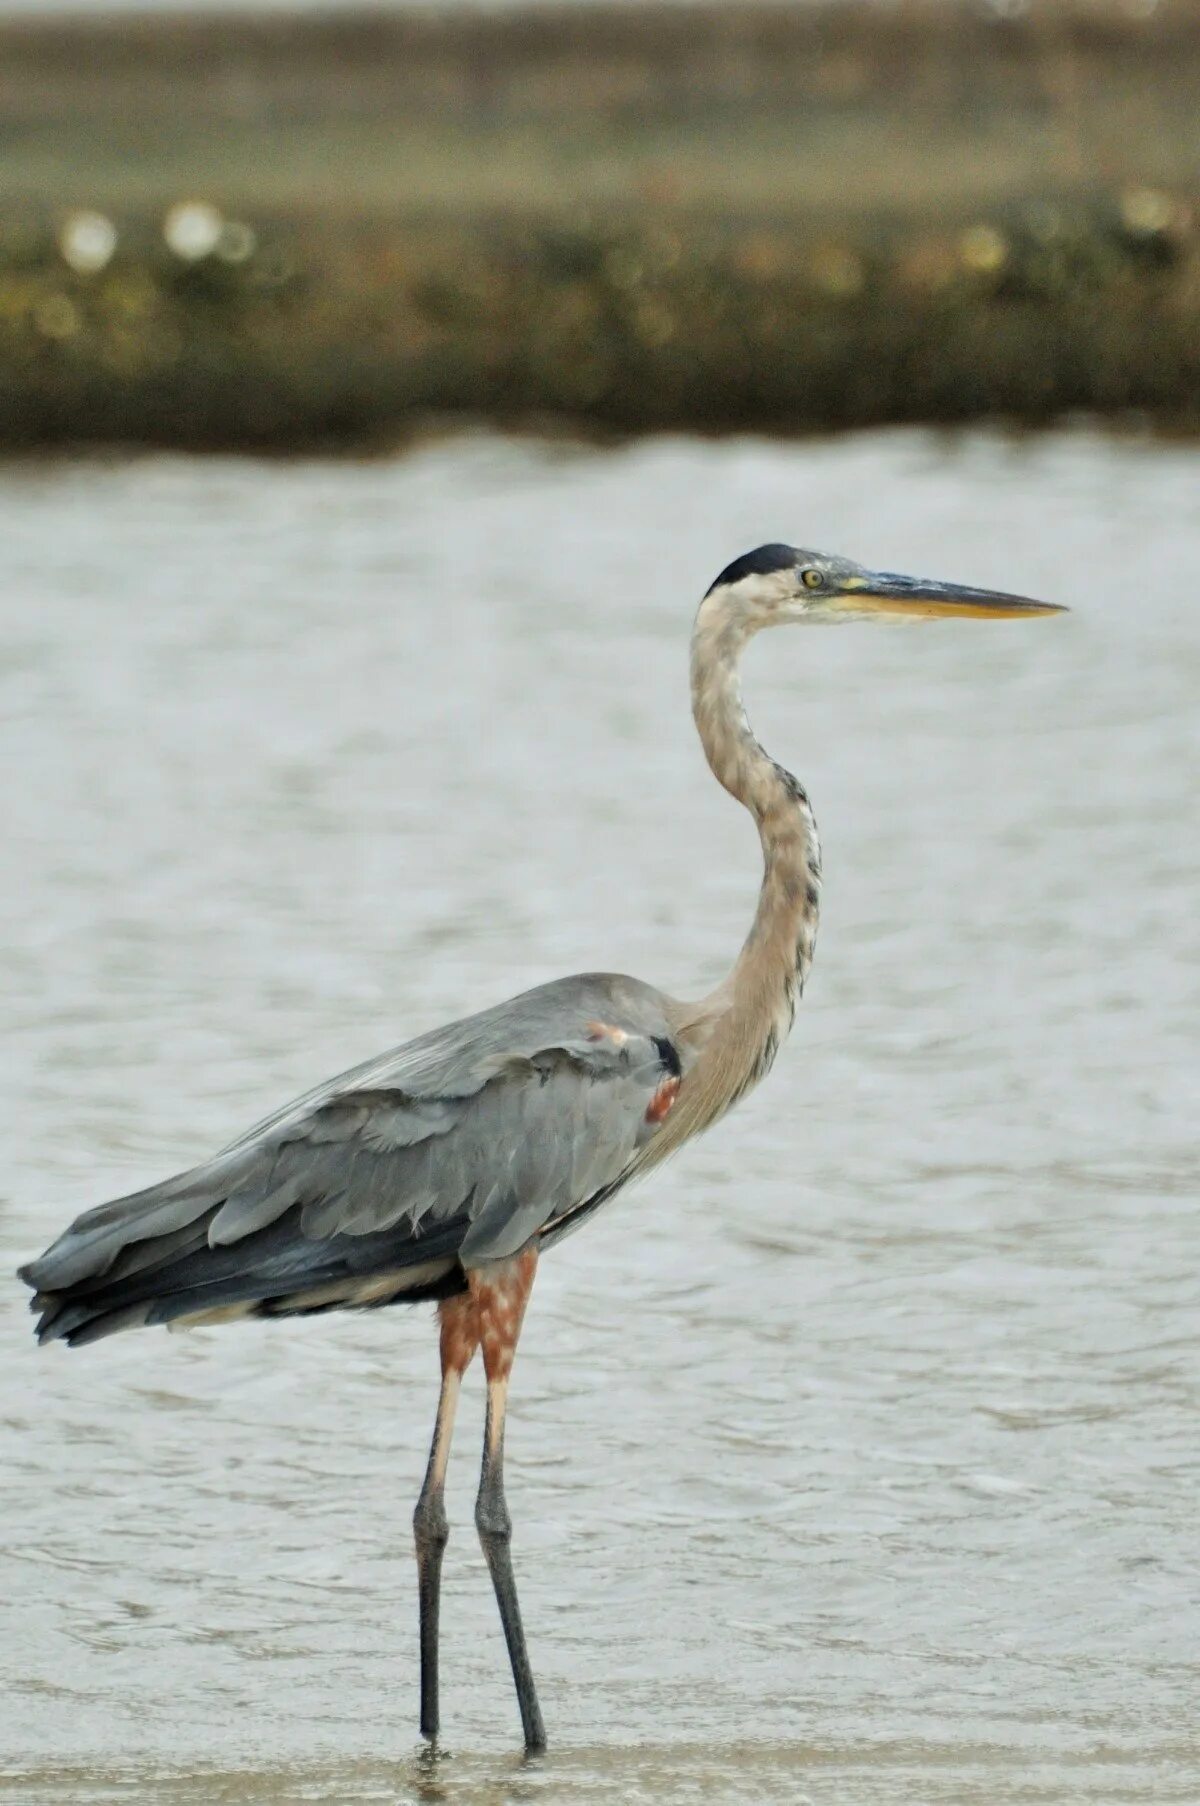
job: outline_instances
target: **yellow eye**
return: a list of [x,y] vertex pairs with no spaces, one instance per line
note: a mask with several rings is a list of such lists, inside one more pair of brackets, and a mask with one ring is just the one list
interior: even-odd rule
[[807,568],[802,573],[802,583],[811,590],[822,586],[824,578],[821,572],[813,568]]

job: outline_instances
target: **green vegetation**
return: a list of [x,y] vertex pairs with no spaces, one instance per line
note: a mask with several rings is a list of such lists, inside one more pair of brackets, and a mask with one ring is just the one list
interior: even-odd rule
[[0,33],[0,441],[9,449],[83,441],[273,448],[386,445],[436,415],[582,423],[613,430],[817,427],[1000,415],[1039,422],[1080,408],[1195,428],[1200,417],[1200,19],[1193,0],[1141,11],[1058,6],[1052,17],[992,17],[908,1],[886,12],[849,3],[825,8],[593,11],[440,18],[10,26]]

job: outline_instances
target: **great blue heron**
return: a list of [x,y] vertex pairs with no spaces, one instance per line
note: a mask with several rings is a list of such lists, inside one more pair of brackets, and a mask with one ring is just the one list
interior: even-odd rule
[[770,1068],[790,1024],[813,957],[820,889],[820,843],[805,790],[755,740],[742,705],[737,663],[757,630],[787,623],[882,617],[1020,617],[1058,612],[1053,606],[1011,595],[869,571],[848,560],[773,543],[739,558],[720,574],[701,602],[691,641],[691,695],[696,726],[713,775],[756,819],[765,866],[754,923],[729,975],[701,1001],[688,1004],[624,975],[589,974],[558,980],[415,1039],[324,1084],[272,1116],[204,1165],[83,1214],[20,1276],[35,1289],[39,1339],[82,1345],[118,1330],[149,1324],[195,1324],[437,1299],[440,1322],[441,1388],[428,1466],[414,1517],[418,1570],[422,1733],[438,1733],[438,1619],[442,1560],[448,1532],[442,1492],[461,1380],[479,1346],[487,1380],[486,1424],[476,1522],[499,1605],[528,1750],[544,1748],[544,1728],[525,1644],[510,1556],[511,1525],[503,1490],[503,1438],[510,1371],[539,1256],[625,1185],[723,1116]]

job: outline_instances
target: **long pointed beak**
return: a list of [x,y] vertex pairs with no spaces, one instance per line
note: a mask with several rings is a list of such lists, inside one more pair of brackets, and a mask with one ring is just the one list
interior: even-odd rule
[[914,578],[883,571],[846,579],[841,593],[831,599],[835,610],[844,608],[847,612],[921,618],[976,617],[993,619],[1020,618],[1066,612],[1064,607],[1015,595],[938,581]]

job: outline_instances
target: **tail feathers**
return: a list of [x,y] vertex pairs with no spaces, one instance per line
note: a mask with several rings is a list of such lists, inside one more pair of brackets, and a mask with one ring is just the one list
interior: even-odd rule
[[[147,1322],[149,1305],[143,1304],[130,1306],[122,1310],[96,1315],[84,1321],[74,1330],[62,1338],[72,1347],[82,1346],[124,1329],[130,1329],[143,1326]],[[58,1335],[59,1331],[53,1330],[49,1333],[51,1338]],[[40,1332],[39,1327],[39,1341],[48,1338]]]
[[394,1230],[366,1236],[337,1236],[318,1241],[303,1236],[298,1212],[232,1246],[209,1246],[208,1227],[218,1205],[213,1203],[201,1219],[161,1236],[132,1242],[114,1254],[104,1268],[65,1285],[38,1283],[52,1253],[22,1270],[22,1277],[37,1287],[32,1307],[41,1313],[36,1332],[40,1341],[61,1339],[76,1347],[123,1329],[193,1320],[223,1321],[234,1317],[297,1314],[337,1308],[364,1308],[399,1301],[452,1295],[463,1283],[456,1256],[462,1225],[440,1225],[425,1238]]
[[101,1298],[58,1304],[52,1299],[34,1300],[45,1308],[37,1327],[38,1341],[64,1340],[69,1347],[81,1347],[127,1329],[161,1325],[174,1329],[213,1326],[242,1319],[321,1314],[336,1309],[364,1309],[399,1303],[414,1303],[451,1296],[463,1288],[463,1276],[455,1261],[443,1260],[397,1270],[369,1281],[344,1279],[335,1284],[265,1297],[255,1293],[230,1299],[227,1292],[215,1303],[213,1293],[200,1288],[165,1298],[152,1298],[115,1308]]

